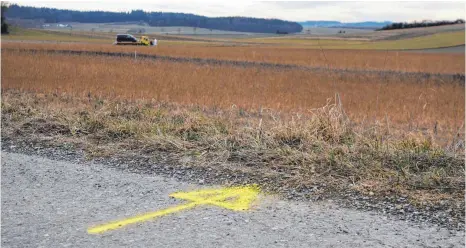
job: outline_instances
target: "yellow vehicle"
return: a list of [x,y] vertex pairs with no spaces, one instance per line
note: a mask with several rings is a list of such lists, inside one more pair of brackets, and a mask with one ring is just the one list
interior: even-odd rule
[[141,36],[141,37],[139,41],[142,45],[149,46],[153,45],[152,44],[152,41],[150,40],[149,39],[147,36]]
[[155,42],[151,40],[150,40],[148,36],[141,36],[141,38],[139,39],[135,38],[133,35],[129,34],[118,34],[116,38],[116,40],[114,44],[119,45],[134,45],[151,46],[155,45]]

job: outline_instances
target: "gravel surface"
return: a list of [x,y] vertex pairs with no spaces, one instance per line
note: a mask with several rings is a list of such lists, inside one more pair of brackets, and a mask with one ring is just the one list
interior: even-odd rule
[[[194,167],[172,164],[169,158],[166,163],[161,160],[153,160],[151,155],[145,156],[141,154],[125,154],[122,150],[118,155],[111,158],[95,158],[91,161],[108,167],[139,174],[163,176],[181,181],[203,185],[230,185],[259,183],[265,191],[277,193],[283,199],[305,202],[316,202],[331,201],[340,207],[376,214],[395,220],[400,220],[419,225],[428,225],[445,228],[449,230],[464,231],[464,206],[450,205],[456,203],[446,202],[436,205],[430,205],[421,209],[417,208],[408,202],[407,196],[387,196],[382,198],[372,196],[362,195],[350,189],[342,191],[335,195],[323,195],[318,192],[327,185],[315,185],[310,188],[291,188],[280,185],[281,177],[268,174],[262,175],[257,173],[240,171],[227,167],[216,166],[212,167]],[[11,139],[3,136],[1,144],[3,151],[39,156],[60,161],[67,161],[73,163],[90,163],[82,149],[70,147],[57,147],[55,143],[50,143],[45,140],[25,139]],[[168,156],[160,152],[158,157]]]
[[363,212],[342,208],[331,202],[323,201],[316,203],[282,200],[276,197],[262,195],[249,212],[235,212],[215,207],[200,207],[154,220],[112,231],[99,235],[88,235],[85,230],[90,226],[105,222],[180,204],[179,200],[169,198],[168,194],[178,191],[187,191],[211,186],[203,186],[181,182],[175,179],[147,174],[133,173],[90,162],[74,163],[52,160],[41,157],[11,153],[2,151],[2,247],[219,247],[434,247],[464,247],[464,231],[455,231],[429,225],[415,225],[410,222],[395,220],[373,213]]

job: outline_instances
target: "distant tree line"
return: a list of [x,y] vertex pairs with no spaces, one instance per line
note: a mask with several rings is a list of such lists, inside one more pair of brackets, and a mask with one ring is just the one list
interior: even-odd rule
[[7,3],[2,1],[1,4],[1,34],[8,34],[9,32],[8,24],[5,21],[5,14],[8,8],[8,4]]
[[401,23],[403,22],[389,24],[379,29],[377,31],[386,30],[402,29],[411,28],[427,27],[436,26],[449,25],[456,24],[460,24],[465,23],[465,19],[458,19],[454,21],[427,21],[407,23]]
[[242,17],[215,17],[213,18],[191,14],[163,12],[146,12],[142,10],[133,10],[129,12],[86,11],[65,10],[52,8],[41,8],[21,6],[15,4],[10,6],[6,16],[9,18],[34,19],[44,19],[46,23],[72,22],[91,23],[135,22],[143,22],[153,26],[182,26],[222,30],[248,32],[272,33],[281,32],[292,33],[301,32],[302,26],[295,22],[286,21],[275,19],[269,19]]

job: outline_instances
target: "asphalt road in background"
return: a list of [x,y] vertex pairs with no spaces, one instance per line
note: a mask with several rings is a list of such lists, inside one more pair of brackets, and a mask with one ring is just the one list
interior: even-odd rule
[[169,193],[196,190],[209,186],[194,185],[158,176],[132,173],[91,163],[82,164],[54,161],[45,158],[2,152],[2,166],[1,185],[2,189],[1,238],[2,247],[238,247],[464,247],[464,232],[452,231],[430,226],[419,226],[412,223],[394,220],[368,212],[360,212],[339,207],[329,202],[320,202],[316,203],[285,201],[273,196],[260,196],[249,211],[237,212],[213,206],[201,206],[148,221],[99,234],[88,234],[86,229],[92,226],[185,203],[185,201],[170,198]]

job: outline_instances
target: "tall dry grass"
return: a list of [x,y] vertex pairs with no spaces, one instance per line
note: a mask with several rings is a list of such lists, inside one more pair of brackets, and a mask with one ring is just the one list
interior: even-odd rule
[[249,61],[300,65],[318,67],[326,67],[342,69],[387,70],[415,72],[446,73],[465,73],[465,60],[463,54],[435,54],[400,52],[396,51],[328,50],[323,51],[316,49],[293,48],[279,47],[237,46],[227,47],[217,46],[205,46],[185,45],[150,47],[120,46],[93,44],[75,44],[57,43],[59,44],[2,43],[2,48],[41,49],[56,50],[54,49],[69,50],[102,51],[107,52],[122,52],[152,54],[167,56],[218,59],[242,61]]
[[[131,101],[90,97],[77,97],[64,94],[40,94],[14,90],[5,90],[2,94],[2,139],[55,147],[72,151],[82,151],[91,158],[111,157],[121,161],[133,161],[140,158],[151,158],[152,164],[165,164],[169,166],[209,169],[208,175],[222,175],[222,183],[258,183],[269,190],[301,190],[312,189],[312,195],[325,194],[344,195],[347,191],[372,192],[379,196],[406,194],[412,203],[418,206],[428,206],[441,200],[450,202],[447,206],[454,208],[464,208],[464,161],[463,156],[436,146],[430,139],[408,131],[401,137],[392,137],[382,132],[374,124],[370,130],[354,125],[347,117],[340,101],[332,101],[320,108],[307,118],[296,116],[288,120],[282,119],[272,111],[253,113],[239,110],[235,107],[206,113],[198,108],[149,100],[139,100]],[[460,220],[462,216],[454,216]]]
[[118,99],[147,99],[162,102],[171,102],[188,105],[197,105],[212,108],[229,108],[234,105],[243,110],[260,111],[264,109],[271,109],[292,114],[307,115],[314,109],[324,105],[339,92],[345,110],[351,120],[362,125],[376,122],[393,130],[420,130],[424,132],[432,132],[441,137],[450,138],[458,133],[463,134],[462,127],[464,119],[465,101],[464,83],[442,79],[407,76],[351,74],[343,74],[327,72],[310,72],[298,70],[280,70],[249,68],[241,68],[229,66],[208,66],[107,57],[34,54],[6,51],[2,55],[2,89],[17,89],[36,92],[74,95]]
[[[432,77],[389,75],[344,74],[295,70],[281,70],[198,65],[96,56],[78,56],[2,51],[2,139],[84,151],[90,157],[110,157],[132,160],[139,155],[157,164],[161,163],[176,166],[185,165],[191,168],[207,168],[220,173],[229,173],[230,183],[257,183],[269,189],[280,191],[319,188],[319,192],[335,194],[351,191],[376,194],[380,196],[404,194],[421,207],[440,201],[451,201],[447,207],[464,210],[464,134],[462,125],[464,118],[464,83]],[[454,216],[456,222],[462,220],[464,216]]]

